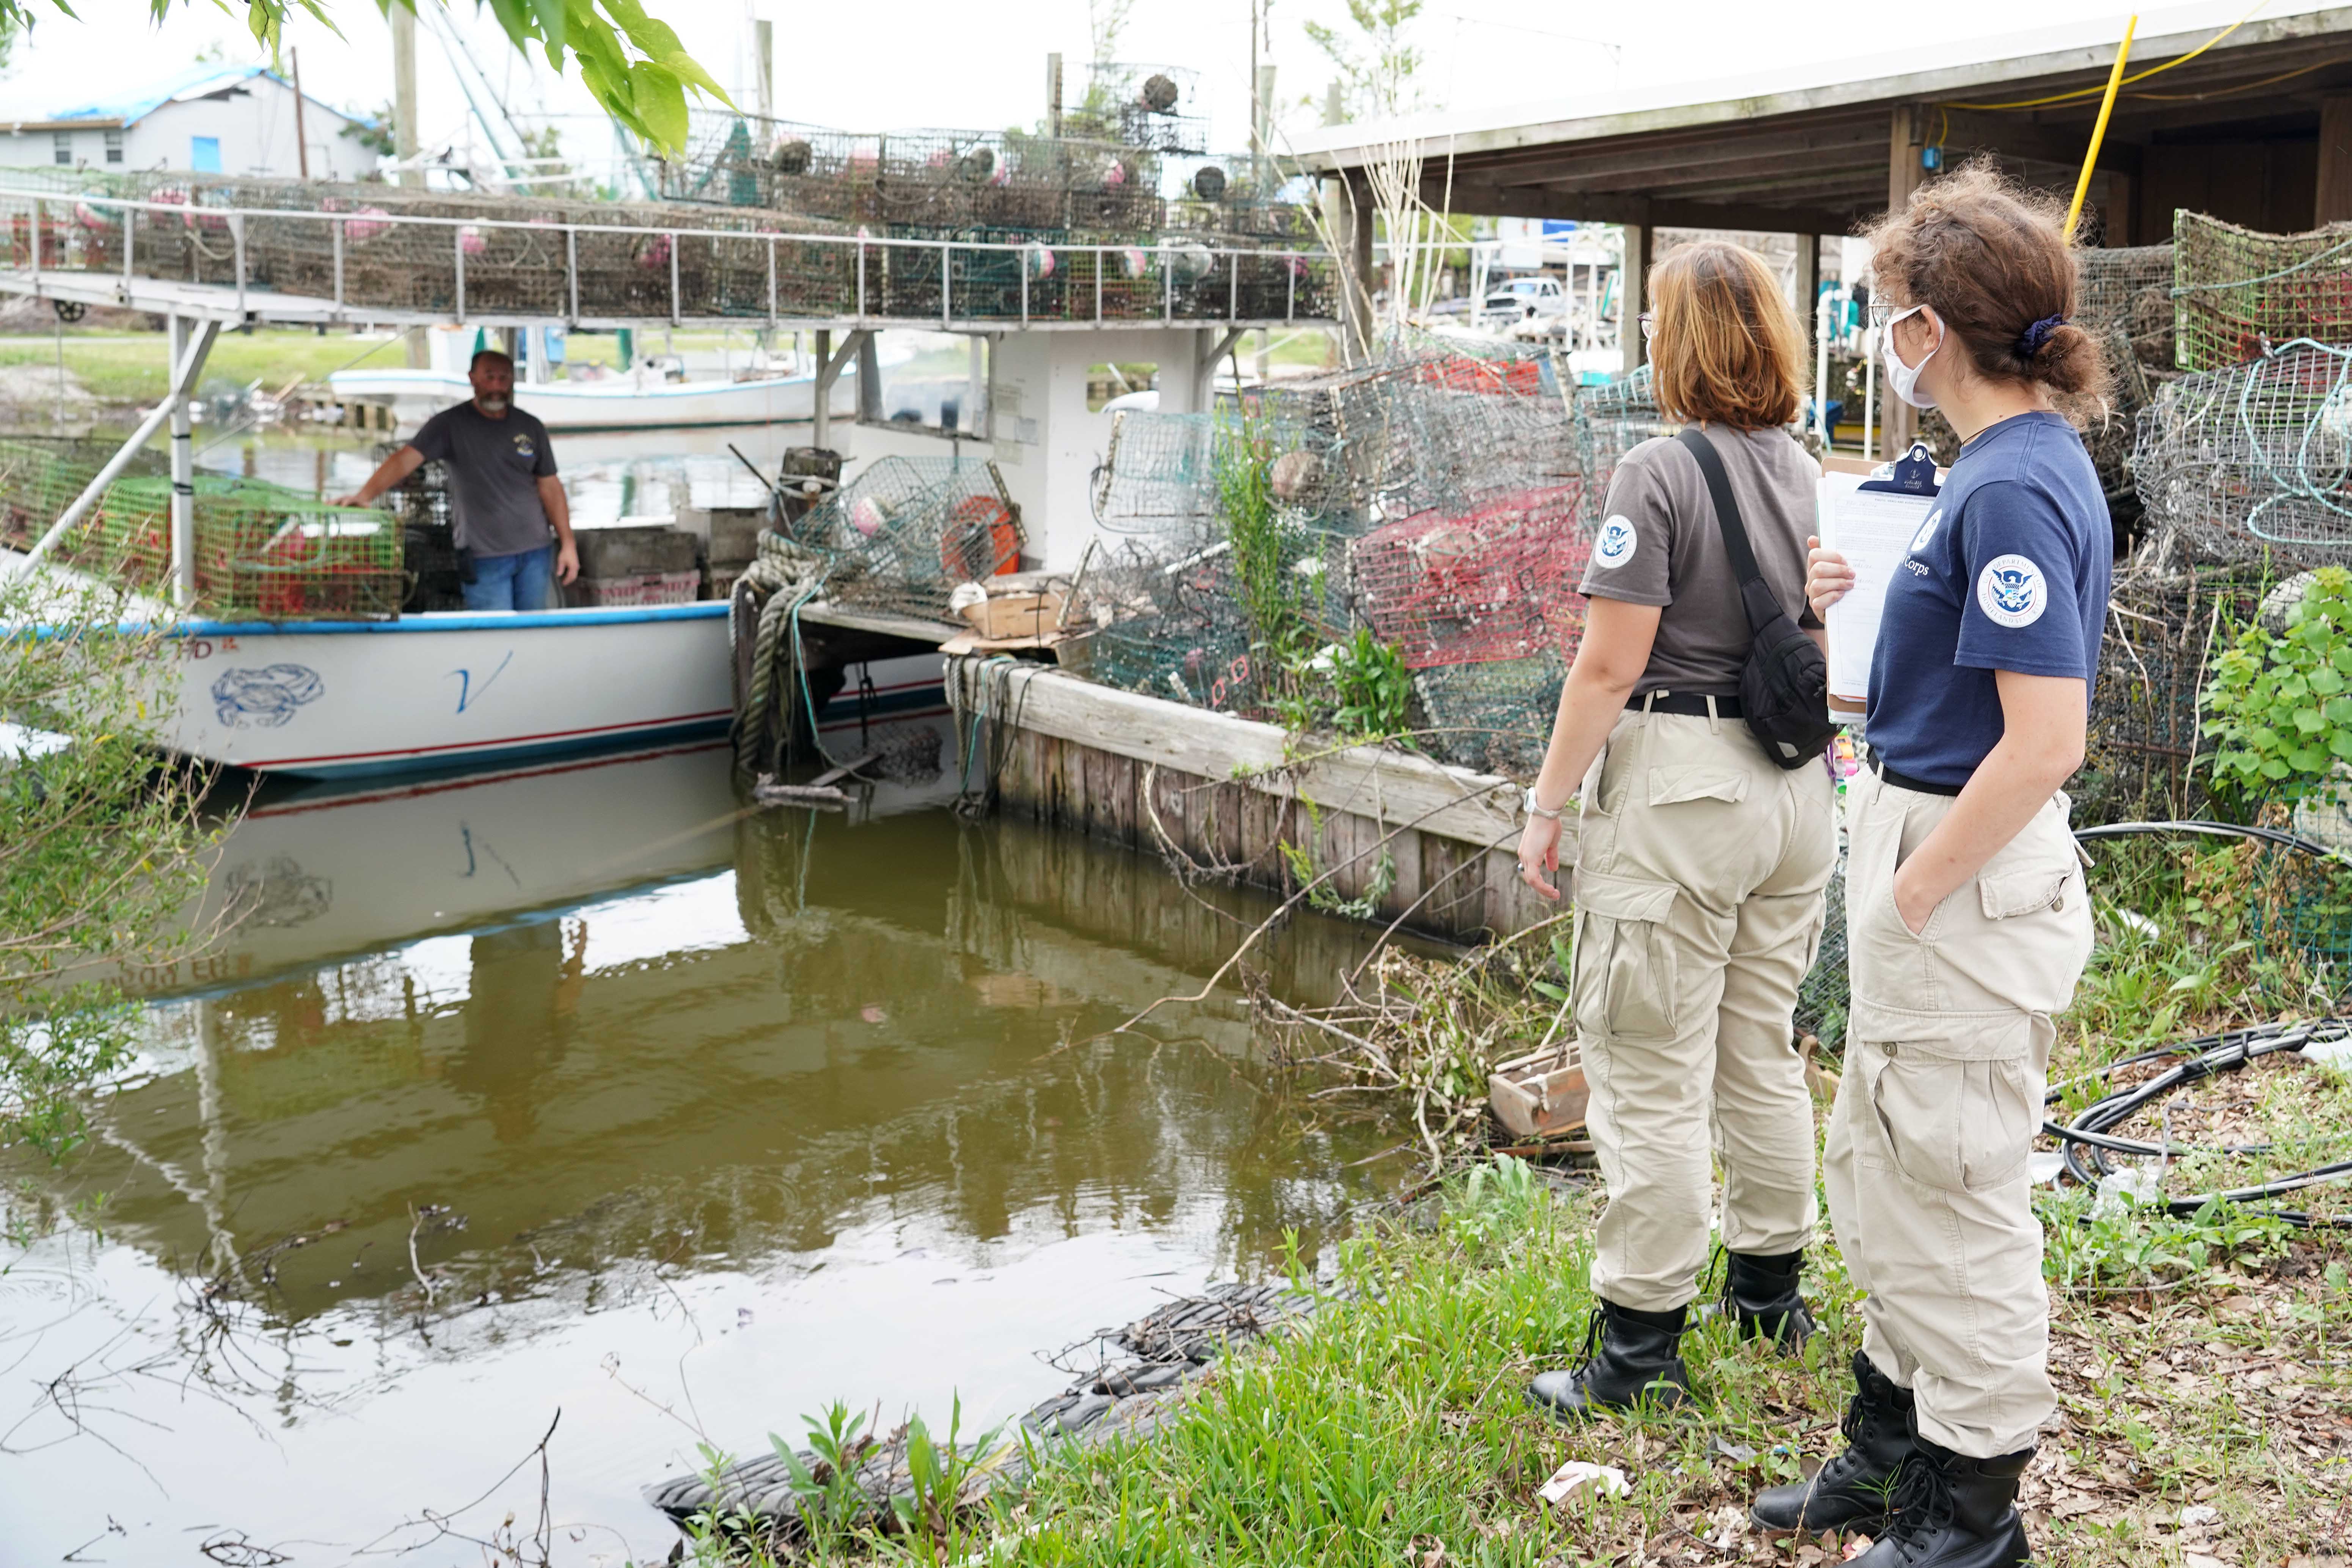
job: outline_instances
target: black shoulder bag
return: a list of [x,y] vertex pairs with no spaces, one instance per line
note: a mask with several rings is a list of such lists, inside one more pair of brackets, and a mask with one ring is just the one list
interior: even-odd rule
[[1730,564],[1737,576],[1753,642],[1741,673],[1740,692],[1745,721],[1762,744],[1768,756],[1785,771],[1802,766],[1819,755],[1836,733],[1828,713],[1826,660],[1821,647],[1787,616],[1761,575],[1720,456],[1701,430],[1687,426],[1678,437],[1697,462],[1707,485]]

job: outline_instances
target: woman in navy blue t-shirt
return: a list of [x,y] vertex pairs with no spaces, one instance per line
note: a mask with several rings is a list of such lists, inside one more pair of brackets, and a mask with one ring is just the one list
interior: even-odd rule
[[[2092,944],[2091,915],[2061,787],[2080,764],[2110,580],[2111,526],[2094,465],[2052,395],[2094,393],[2104,379],[2097,345],[2072,321],[2078,272],[2053,207],[1976,165],[1927,185],[1871,236],[1880,337],[1893,389],[1914,406],[1941,408],[1963,441],[1948,479],[1893,576],[1873,658],[1866,724],[1872,770],[1849,797],[1848,920],[1852,1001],[1845,1066],[1822,1159],[1832,1223],[1853,1279],[1867,1291],[1848,1447],[1809,1480],[1764,1493],[1753,1511],[1767,1529],[1864,1529],[1879,1539],[1860,1562],[1878,1568],[2008,1568],[2029,1559],[2014,1499],[2040,1426],[2056,1408],[2046,1370],[2048,1311],[2026,1168],[2041,1113],[2054,1016],[2067,1005]],[[1851,588],[1854,574],[1839,555],[1815,549],[1806,594],[1819,614]]]

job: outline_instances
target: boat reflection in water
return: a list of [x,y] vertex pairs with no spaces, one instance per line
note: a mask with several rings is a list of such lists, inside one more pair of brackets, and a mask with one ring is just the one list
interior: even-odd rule
[[[152,1075],[101,1107],[95,1143],[60,1176],[26,1170],[58,1206],[104,1192],[103,1236],[69,1225],[21,1259],[0,1307],[35,1384],[69,1365],[130,1364],[87,1439],[55,1408],[36,1409],[16,1445],[66,1439],[0,1468],[0,1517],[39,1521],[17,1543],[29,1561],[71,1550],[142,1494],[126,1561],[201,1526],[352,1548],[489,1488],[563,1411],[551,1458],[556,1517],[598,1527],[559,1546],[556,1562],[649,1560],[671,1540],[637,1489],[695,1461],[693,1433],[745,1452],[831,1398],[944,1411],[951,1390],[992,1421],[1067,1381],[1034,1358],[1211,1275],[1261,1272],[1292,1226],[1314,1247],[1373,1180],[1346,1167],[1378,1145],[1307,1126],[1279,1084],[1254,1066],[1236,1000],[1163,1008],[1147,1033],[1105,1035],[1155,997],[1193,992],[1268,902],[1179,887],[1153,859],[1003,821],[970,827],[940,806],[959,787],[954,740],[938,718],[873,732],[911,756],[911,773],[877,783],[843,813],[745,810],[723,746],[685,746],[350,794],[270,795],[231,834],[198,920],[242,919],[196,963],[124,976],[154,999]],[[1306,917],[1267,951],[1275,993],[1316,1000],[1363,951],[1359,930]],[[471,1522],[535,1508],[535,1466]]]

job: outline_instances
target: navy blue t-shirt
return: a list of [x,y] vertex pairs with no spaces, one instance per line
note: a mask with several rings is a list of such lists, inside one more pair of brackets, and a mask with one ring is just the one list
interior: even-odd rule
[[2101,482],[2077,433],[2057,413],[2033,412],[2001,420],[1963,447],[1889,587],[1873,657],[1865,733],[1872,750],[1887,768],[1930,784],[1963,785],[2005,732],[1994,671],[2095,679],[2111,581],[2112,531]]

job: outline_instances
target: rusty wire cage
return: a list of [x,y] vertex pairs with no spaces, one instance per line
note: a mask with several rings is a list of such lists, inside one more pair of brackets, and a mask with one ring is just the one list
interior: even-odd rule
[[2336,343],[2352,341],[2352,224],[2336,224],[2310,233],[2266,235],[2183,210],[2176,216],[2174,297],[2177,364],[2188,371],[2210,371],[2259,361],[2298,338]]
[[1019,514],[993,462],[893,456],[877,458],[789,528],[793,542],[825,552],[830,560],[822,592],[834,602],[935,621],[950,620],[949,598],[956,586],[1015,569],[1024,540]]

